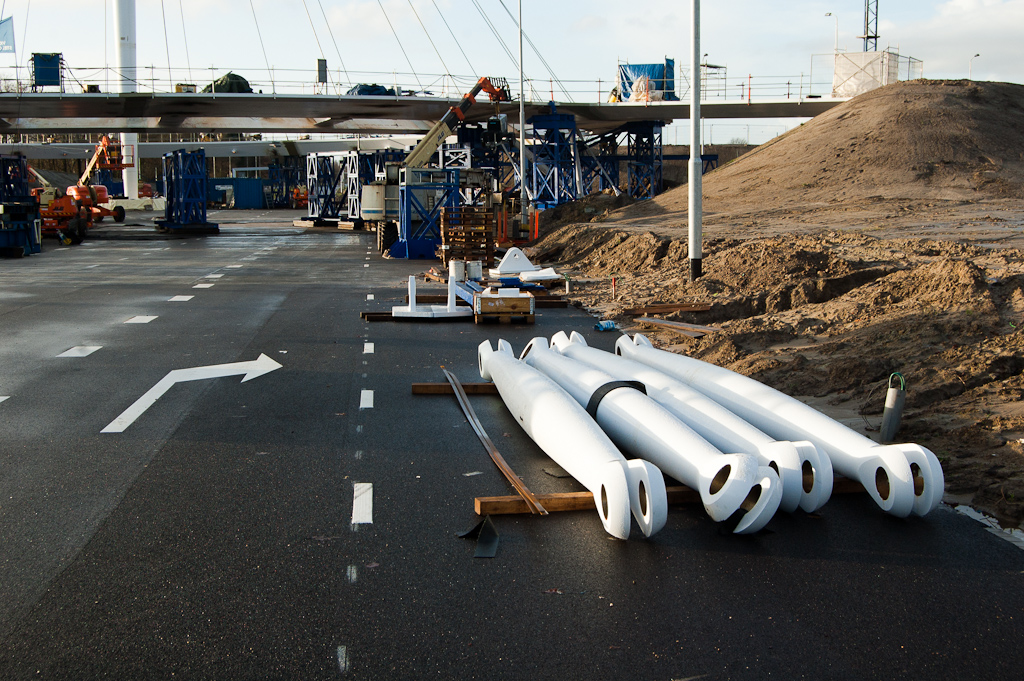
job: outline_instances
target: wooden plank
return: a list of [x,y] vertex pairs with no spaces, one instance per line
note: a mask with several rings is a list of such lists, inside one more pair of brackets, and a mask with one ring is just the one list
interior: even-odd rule
[[[595,510],[592,492],[573,492],[571,493],[537,494],[536,497],[548,512],[587,510]],[[478,497],[474,499],[474,510],[479,515],[526,514],[531,512],[520,496],[507,496]],[[698,492],[685,486],[671,486],[666,488],[668,503],[674,505],[693,504],[701,502]],[[864,488],[858,481],[836,475],[833,486],[833,494],[857,494],[866,492]]]
[[676,303],[674,304],[658,304],[635,308],[630,308],[623,311],[623,314],[630,315],[639,315],[665,313],[680,311],[687,312],[701,312],[710,310],[711,305],[704,303]]
[[645,323],[690,331],[710,333],[720,331],[720,329],[716,327],[688,323],[671,320],[665,320],[647,317],[638,317],[635,321],[641,323]]
[[[412,394],[440,394],[449,395],[454,394],[454,390],[450,384],[446,383],[440,383],[421,382],[417,383],[412,383]],[[480,383],[462,383],[465,394],[498,394],[497,387],[492,383],[478,382]]]
[[[596,510],[593,494],[589,492],[573,492],[571,493],[537,494],[536,498],[548,512],[556,512],[586,510]],[[525,514],[530,512],[525,502],[517,495],[509,496],[481,497],[474,498],[474,510],[479,515]],[[699,493],[685,486],[666,487],[669,504],[687,504],[700,502]]]
[[535,324],[535,314],[529,314],[513,313],[511,314],[474,314],[474,321],[476,324],[487,323],[504,323],[502,324],[518,323]]

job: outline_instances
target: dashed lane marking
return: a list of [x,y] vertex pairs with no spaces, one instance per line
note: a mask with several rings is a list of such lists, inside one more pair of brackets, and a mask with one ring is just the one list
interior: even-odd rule
[[371,301],[369,300],[374,300],[374,294],[370,293],[372,294],[367,294],[366,299],[366,300]]
[[338,646],[336,656],[340,673],[346,673],[349,669],[349,661],[347,647],[345,646]]
[[374,390],[361,390],[360,398],[359,409],[364,409],[373,408],[374,404]]
[[369,263],[364,263],[363,267],[368,268],[370,266]]
[[373,524],[373,487],[372,483],[361,483],[357,482],[353,484],[354,492],[351,525],[366,524]]
[[374,342],[364,342],[364,347],[363,354],[374,354]]
[[169,299],[168,302],[186,302],[191,300],[195,297],[192,295],[176,295]]
[[192,288],[197,289],[206,289],[211,288],[215,285],[211,283],[200,283],[202,284],[197,284],[192,287]]
[[124,322],[126,324],[144,324],[149,323],[154,320],[158,318],[158,316],[151,316],[140,315],[132,317]]
[[102,348],[102,346],[75,346],[56,356],[57,357],[85,357],[93,353]]
[[236,269],[241,268],[244,266],[240,264],[234,264],[236,265],[231,265],[225,266],[229,269]]

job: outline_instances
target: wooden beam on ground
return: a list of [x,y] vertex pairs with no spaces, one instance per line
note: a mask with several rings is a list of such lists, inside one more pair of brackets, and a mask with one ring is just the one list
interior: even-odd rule
[[[593,494],[589,492],[572,492],[570,493],[536,494],[536,499],[541,502],[548,512],[591,510],[595,509]],[[528,514],[530,511],[520,495],[480,497],[474,498],[474,511],[480,515]],[[699,493],[685,486],[672,486],[666,488],[668,503],[674,505],[700,503]],[[858,481],[839,476],[834,479],[833,494],[855,494],[864,493],[865,489]]]
[[636,319],[636,323],[641,323],[663,328],[678,332],[691,337],[698,338],[708,333],[715,332],[721,330],[716,327],[659,319],[644,316]]
[[[425,382],[421,383],[412,383],[412,394],[450,395],[455,394],[453,387],[447,383],[434,383]],[[482,382],[480,383],[462,383],[465,394],[499,394],[495,384]]]
[[658,314],[674,312],[702,312],[710,310],[711,305],[706,303],[676,303],[674,304],[657,304],[635,308],[630,308],[623,311],[624,315],[635,315]]

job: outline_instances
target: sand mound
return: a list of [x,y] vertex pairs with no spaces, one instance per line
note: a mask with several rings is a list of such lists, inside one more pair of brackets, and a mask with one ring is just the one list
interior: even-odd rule
[[[1024,86],[1004,83],[916,80],[883,87],[853,99],[704,176],[703,189],[706,211],[738,213],[753,209],[765,211],[795,206],[832,205],[847,203],[867,204],[882,200],[957,201],[1024,196],[1024,126],[1019,125],[1024,111]],[[608,219],[622,222],[686,211],[687,188],[681,187],[663,193],[659,197],[611,212]]]

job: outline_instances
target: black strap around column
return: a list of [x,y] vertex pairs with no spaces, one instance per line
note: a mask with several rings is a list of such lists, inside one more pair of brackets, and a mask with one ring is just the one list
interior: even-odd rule
[[608,393],[619,388],[631,388],[637,390],[646,395],[646,386],[640,381],[625,380],[623,381],[612,381],[605,384],[598,388],[592,395],[587,405],[586,410],[592,417],[596,419],[596,414],[599,404]]

